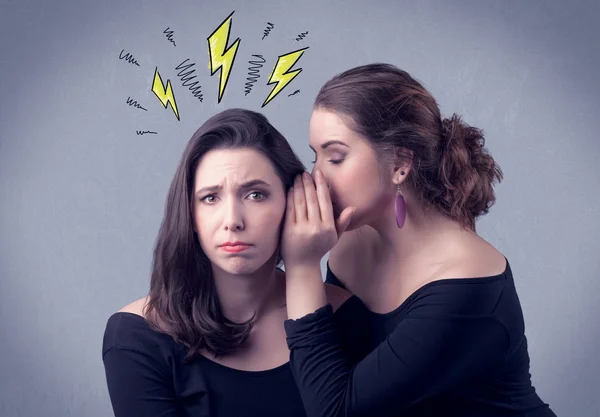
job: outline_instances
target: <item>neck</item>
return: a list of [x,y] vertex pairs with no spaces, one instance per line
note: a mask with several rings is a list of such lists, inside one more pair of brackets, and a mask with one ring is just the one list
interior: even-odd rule
[[284,286],[285,282],[278,274],[276,268],[276,260],[275,256],[251,274],[241,275],[230,274],[213,265],[213,277],[222,312],[229,320],[237,322],[247,321],[255,315],[256,320],[260,319],[268,310],[284,306],[285,292]]
[[406,206],[406,220],[404,226],[400,229],[396,226],[395,216],[394,199],[384,210],[385,215],[381,216],[374,222],[369,225],[376,230],[380,238],[376,251],[378,260],[382,262],[392,262],[400,265],[405,264],[410,260],[427,259],[438,259],[440,250],[445,251],[449,249],[445,243],[447,237],[454,236],[458,233],[465,233],[460,224],[444,215],[434,208],[427,211],[411,196],[405,194]]

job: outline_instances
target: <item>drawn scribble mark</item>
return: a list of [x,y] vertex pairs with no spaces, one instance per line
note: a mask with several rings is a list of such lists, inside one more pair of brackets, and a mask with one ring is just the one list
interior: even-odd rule
[[168,27],[162,32],[165,34],[167,39],[175,46],[177,46],[176,45],[173,39],[173,31]]
[[179,76],[182,82],[182,86],[187,87],[200,102],[203,102],[203,95],[201,91],[201,87],[198,80],[192,82],[193,79],[198,77],[195,73],[196,69],[187,70],[197,64],[193,63],[185,64],[190,59],[186,59],[174,69],[180,70],[177,75]]
[[260,59],[263,61],[253,60],[249,60],[250,67],[248,67],[248,74],[247,81],[245,84],[245,95],[247,95],[251,92],[254,82],[255,84],[260,76],[259,73],[259,69],[263,67],[263,65],[266,61],[262,55],[252,55],[252,56]]
[[133,106],[136,108],[141,109],[147,111],[147,109],[143,107],[138,103],[129,97],[128,98],[126,102],[129,106]]
[[140,66],[139,64],[133,57],[130,53],[123,55],[124,49],[120,52],[119,57],[119,59],[125,59],[126,62],[139,66]]
[[215,74],[221,68],[220,76],[218,102],[220,103],[225,89],[227,85],[240,42],[240,38],[237,38],[231,46],[226,49],[229,39],[231,28],[232,16],[234,12],[232,12],[207,39],[209,46],[209,57],[211,76]]
[[299,91],[301,90],[295,90],[294,92],[288,95],[288,97],[295,95],[301,92]]
[[300,40],[304,39],[309,32],[307,31],[305,32],[303,32],[296,37],[295,39],[296,41],[300,41]]
[[268,36],[271,31],[274,27],[274,24],[267,22],[267,28],[264,30],[262,40],[264,40],[264,38]]
[[272,73],[267,84],[268,85],[276,83],[275,87],[273,89],[261,107],[265,106],[275,97],[297,76],[302,72],[302,68],[293,71],[289,71],[300,58],[308,47],[307,47],[289,53],[284,55],[279,56]]
[[151,131],[144,131],[136,130],[136,134],[138,135],[151,134],[157,134],[157,132]]
[[167,80],[166,89],[158,72],[158,68],[156,66],[154,77],[153,85],[152,90],[164,107],[166,109],[169,103],[170,103],[172,109],[177,118],[178,122],[180,120],[179,113],[177,107],[170,80]]

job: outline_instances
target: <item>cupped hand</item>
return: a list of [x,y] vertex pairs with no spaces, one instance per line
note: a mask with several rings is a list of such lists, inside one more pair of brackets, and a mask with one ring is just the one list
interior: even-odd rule
[[297,266],[312,265],[320,263],[321,258],[336,245],[339,238],[349,225],[351,217],[355,210],[355,207],[348,207],[343,210],[338,219],[334,219],[333,209],[328,187],[322,173],[317,171],[313,180],[310,174],[306,172],[297,176],[293,185],[287,195],[287,205],[282,235],[282,243],[281,252],[286,268]]

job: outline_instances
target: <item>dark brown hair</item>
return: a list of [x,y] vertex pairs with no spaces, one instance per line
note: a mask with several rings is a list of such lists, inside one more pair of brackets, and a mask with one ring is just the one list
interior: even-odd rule
[[158,235],[154,251],[149,297],[145,315],[150,325],[156,330],[169,335],[188,349],[187,359],[194,357],[203,348],[216,355],[224,355],[235,351],[247,338],[251,330],[253,319],[243,323],[235,323],[227,319],[222,313],[212,277],[211,262],[201,248],[198,237],[193,228],[193,192],[195,172],[200,160],[207,152],[217,149],[249,148],[259,151],[270,160],[286,191],[292,186],[295,176],[303,172],[305,168],[286,140],[268,121],[262,114],[245,109],[230,109],[219,113],[206,121],[194,134],[186,146],[168,192],[163,220]]
[[466,125],[457,114],[442,120],[437,102],[429,92],[406,72],[390,64],[377,63],[357,67],[336,75],[321,88],[315,101],[314,107],[334,112],[344,117],[349,123],[349,127],[367,139],[385,162],[391,162],[389,156],[411,159],[412,167],[407,178],[412,186],[412,190],[426,208],[435,207],[442,213],[459,222],[462,226],[475,230],[475,218],[488,212],[495,201],[493,184],[502,180],[502,171],[485,149],[483,132],[479,129]]

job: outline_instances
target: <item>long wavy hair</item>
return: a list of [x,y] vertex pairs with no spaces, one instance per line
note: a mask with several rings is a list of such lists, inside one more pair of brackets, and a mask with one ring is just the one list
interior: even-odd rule
[[146,319],[153,329],[169,335],[177,342],[188,348],[186,359],[191,359],[204,349],[217,356],[231,354],[248,338],[254,319],[241,323],[232,322],[223,315],[213,280],[211,263],[201,247],[198,237],[193,228],[193,191],[195,171],[202,157],[211,150],[221,149],[249,148],[260,152],[270,160],[286,191],[292,186],[295,176],[303,172],[305,167],[280,132],[272,126],[263,114],[244,109],[230,109],[219,113],[209,119],[193,134],[184,151],[168,192],[164,216],[155,245],[148,303],[145,308]]

